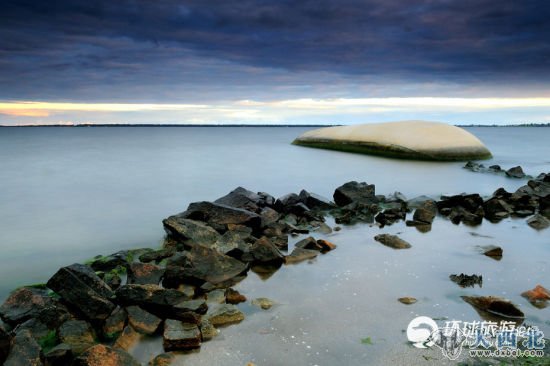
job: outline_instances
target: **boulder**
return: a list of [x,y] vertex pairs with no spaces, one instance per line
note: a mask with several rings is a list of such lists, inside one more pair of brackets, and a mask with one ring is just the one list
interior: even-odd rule
[[177,215],[171,216],[163,220],[164,227],[167,234],[175,239],[184,243],[188,246],[199,245],[210,245],[214,243],[222,236],[215,230],[213,228],[202,222],[185,218],[182,213]]
[[201,202],[191,203],[186,211],[176,216],[183,218],[204,222],[218,231],[223,232],[227,229],[228,224],[244,225],[256,230],[261,226],[261,217],[257,214],[250,211],[221,204],[203,201]]
[[138,306],[129,306],[125,309],[128,314],[128,321],[131,326],[138,332],[142,334],[150,335],[154,334],[157,330],[162,320],[158,317],[142,309]]
[[128,272],[128,284],[159,284],[161,279],[164,274],[164,269],[156,265],[148,263],[140,263],[136,262],[129,265]]
[[359,183],[355,181],[351,181],[337,188],[334,193],[333,197],[336,204],[341,207],[348,205],[352,203],[369,204],[378,202],[375,196],[375,185],[372,184],[370,185],[364,182]]
[[376,236],[375,235],[374,239],[384,245],[390,247],[394,249],[404,249],[411,248],[411,245],[409,243],[395,235],[385,234],[380,234]]
[[489,220],[494,222],[510,216],[513,211],[512,207],[503,199],[501,199],[494,197],[484,202],[483,207],[485,217]]
[[306,132],[294,140],[293,144],[305,146],[399,158],[425,160],[462,161],[491,158],[491,153],[480,140],[464,129],[444,123],[421,121],[400,121],[396,122],[376,123],[322,128]]
[[315,210],[329,210],[337,206],[327,198],[321,196],[314,193],[311,193],[303,189],[298,196],[301,202],[305,204],[309,208]]
[[102,330],[104,337],[109,338],[107,339],[112,339],[116,337],[123,331],[127,318],[127,314],[125,310],[121,307],[117,307],[110,316],[106,318],[102,326]]
[[537,214],[527,220],[527,224],[531,227],[537,230],[542,230],[547,228],[550,227],[550,220],[543,216],[544,215]]
[[144,263],[147,263],[155,261],[157,262],[169,257],[173,256],[175,253],[175,248],[163,248],[165,249],[155,250],[156,251],[147,252],[139,256],[139,260]]
[[16,334],[12,341],[11,350],[7,358],[3,364],[5,366],[19,366],[24,365],[35,366],[39,366],[43,365],[41,358],[41,348],[28,330],[24,330]]
[[247,271],[248,266],[236,259],[223,254],[213,249],[202,246],[194,246],[190,251],[176,255],[169,260],[166,267],[165,277],[163,283],[171,287],[177,286],[181,283],[195,283],[199,285],[205,282],[215,284],[227,281]]
[[205,318],[214,326],[218,326],[230,324],[237,323],[244,320],[244,315],[235,305],[229,304],[221,304],[210,308]]
[[94,332],[89,323],[81,320],[69,320],[61,325],[58,332],[59,340],[70,347],[74,355],[79,355],[96,343]]
[[171,351],[186,350],[200,347],[202,339],[200,329],[196,324],[184,323],[180,321],[170,319],[165,321],[163,336],[163,346],[165,351]]
[[398,208],[389,208],[391,209],[386,209],[375,216],[375,221],[379,223],[383,227],[387,225],[391,225],[396,222],[400,220],[404,220],[406,217],[406,212]]
[[208,247],[216,250],[222,254],[226,254],[230,256],[235,258],[239,258],[245,253],[249,251],[253,241],[256,240],[251,235],[251,230],[246,227],[236,229],[227,231],[212,245]]
[[265,227],[277,222],[279,220],[280,216],[279,212],[269,207],[265,207],[260,211],[261,221],[261,227]]
[[58,294],[63,300],[77,308],[83,314],[88,318],[92,320],[104,320],[109,316],[116,307],[111,300],[114,294],[110,287],[96,275],[94,271],[89,267],[81,264],[73,264],[73,265],[61,268],[56,274],[48,280],[47,286]]
[[254,244],[251,246],[250,251],[243,256],[242,260],[250,262],[259,263],[283,263],[284,257],[277,247],[271,242],[269,238],[265,237],[261,237],[260,239],[256,240]]
[[74,366],[97,366],[101,365],[110,366],[140,366],[139,362],[135,360],[132,356],[123,350],[110,347],[102,344],[98,344],[90,348],[76,359]]
[[525,174],[522,169],[521,166],[517,166],[507,170],[505,173],[508,177],[517,178],[524,178],[525,176]]
[[297,194],[293,193],[290,193],[278,198],[275,202],[274,207],[275,210],[279,212],[288,212],[288,208],[301,202],[300,198]]
[[256,212],[260,207],[265,205],[265,202],[260,195],[246,189],[242,187],[238,187],[225,196],[222,197],[214,201],[215,203],[233,207],[238,208],[245,209],[254,212]]
[[63,312],[63,308],[52,297],[48,295],[48,291],[44,289],[29,287],[23,287],[14,290],[0,307],[0,315],[4,321],[13,326],[21,323],[29,319],[34,318],[42,317],[49,312],[55,317],[60,316],[54,313],[59,313]]

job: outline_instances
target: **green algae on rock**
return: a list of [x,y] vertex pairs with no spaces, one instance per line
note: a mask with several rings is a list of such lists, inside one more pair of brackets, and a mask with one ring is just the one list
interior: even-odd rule
[[470,160],[487,159],[492,157],[491,153],[479,139],[462,128],[438,122],[416,121],[405,121],[330,127],[308,131],[294,140],[293,144],[311,147],[383,156],[395,158],[421,160],[460,161]]

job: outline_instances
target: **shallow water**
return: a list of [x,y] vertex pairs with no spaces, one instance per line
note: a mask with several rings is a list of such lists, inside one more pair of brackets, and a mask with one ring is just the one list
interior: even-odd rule
[[[384,194],[400,191],[410,198],[423,194],[434,196],[444,193],[476,192],[488,195],[500,186],[512,191],[526,182],[489,174],[473,173],[460,168],[464,163],[413,162],[298,147],[288,143],[305,128],[0,128],[0,297],[4,298],[10,290],[19,285],[46,281],[60,266],[126,248],[158,246],[162,240],[162,218],[185,209],[191,201],[214,200],[240,185],[255,191],[266,191],[276,196],[305,189],[330,197],[334,189],[346,181],[357,180],[377,184],[377,193]],[[350,227],[328,237],[340,247],[313,262],[283,267],[265,282],[253,273],[236,287],[250,298],[262,296],[271,298],[280,304],[267,312],[245,308],[249,315],[242,324],[222,329],[221,336],[203,346],[200,352],[182,356],[186,364],[215,364],[242,365],[250,361],[260,364],[347,364],[428,363],[423,356],[428,354],[441,362],[440,352],[414,349],[407,345],[403,331],[410,320],[418,314],[467,320],[479,319],[479,315],[458,297],[463,294],[503,295],[522,307],[529,320],[550,334],[548,309],[538,310],[518,295],[540,283],[547,287],[550,247],[548,232],[537,232],[524,224],[523,219],[507,220],[496,225],[487,222],[475,229],[438,219],[430,233],[422,234],[400,223],[383,229],[361,225]],[[528,175],[550,170],[550,128],[471,128],[493,152],[494,158],[484,164],[499,164],[507,168],[521,163]],[[401,236],[412,243],[413,249],[394,252],[371,239],[379,232],[402,232]],[[483,274],[483,289],[461,289],[448,279],[450,273]],[[475,245],[498,244],[504,248],[504,258],[498,262],[479,254]],[[142,360],[147,360],[153,350],[158,353],[158,340],[151,340],[134,351]],[[395,301],[400,296],[414,296],[420,300],[417,304],[406,306]],[[469,231],[476,231],[494,238],[473,237]],[[360,339],[372,337],[372,345],[361,344]]]

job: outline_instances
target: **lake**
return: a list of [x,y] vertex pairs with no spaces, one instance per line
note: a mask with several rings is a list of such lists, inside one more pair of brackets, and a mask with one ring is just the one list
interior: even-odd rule
[[[20,285],[45,282],[59,267],[126,248],[157,247],[163,242],[162,218],[184,210],[190,202],[219,198],[238,186],[279,196],[304,189],[331,198],[335,188],[351,179],[376,185],[377,194],[389,194],[399,190],[409,198],[466,192],[489,195],[500,186],[512,191],[527,182],[493,174],[473,173],[461,168],[465,163],[449,163],[408,161],[293,146],[290,142],[309,127],[115,127],[59,128],[27,128],[0,128],[0,299],[4,299],[11,290]],[[248,297],[270,297],[279,304],[265,312],[243,304],[247,319],[241,324],[222,329],[222,334],[197,352],[181,357],[191,364],[268,364],[355,365],[396,363],[405,357],[413,363],[427,364],[422,354],[441,361],[440,351],[411,349],[402,331],[416,314],[472,320],[480,318],[458,295],[479,294],[504,296],[521,306],[529,321],[550,334],[549,309],[535,309],[518,294],[539,284],[549,288],[550,232],[538,232],[525,225],[525,219],[508,219],[498,224],[485,223],[475,228],[454,225],[438,217],[431,232],[423,234],[400,223],[385,228],[383,232],[398,233],[414,245],[410,251],[394,251],[371,240],[381,229],[367,225],[355,225],[326,237],[338,245],[338,249],[318,258],[315,262],[283,267],[266,281],[253,274],[236,287]],[[478,128],[467,128],[486,144],[495,157],[485,165],[500,164],[504,169],[520,164],[529,175],[550,171],[550,128]],[[484,274],[484,288],[462,289],[447,279],[451,273]],[[478,254],[477,245],[498,244],[505,250],[504,258],[498,262]],[[147,339],[132,352],[144,361],[159,350],[158,339]],[[395,301],[404,295],[419,298],[419,302],[409,307]],[[373,345],[359,342],[371,336]]]

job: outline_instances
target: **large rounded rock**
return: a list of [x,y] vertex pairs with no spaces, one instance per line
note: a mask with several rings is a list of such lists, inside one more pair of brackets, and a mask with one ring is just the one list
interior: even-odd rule
[[348,126],[342,126],[323,128],[306,132],[292,142],[297,145],[369,154],[408,159],[457,161],[468,160],[486,159],[491,157],[491,153],[478,138],[461,128],[442,123],[422,121],[398,121],[400,122],[364,124]]

